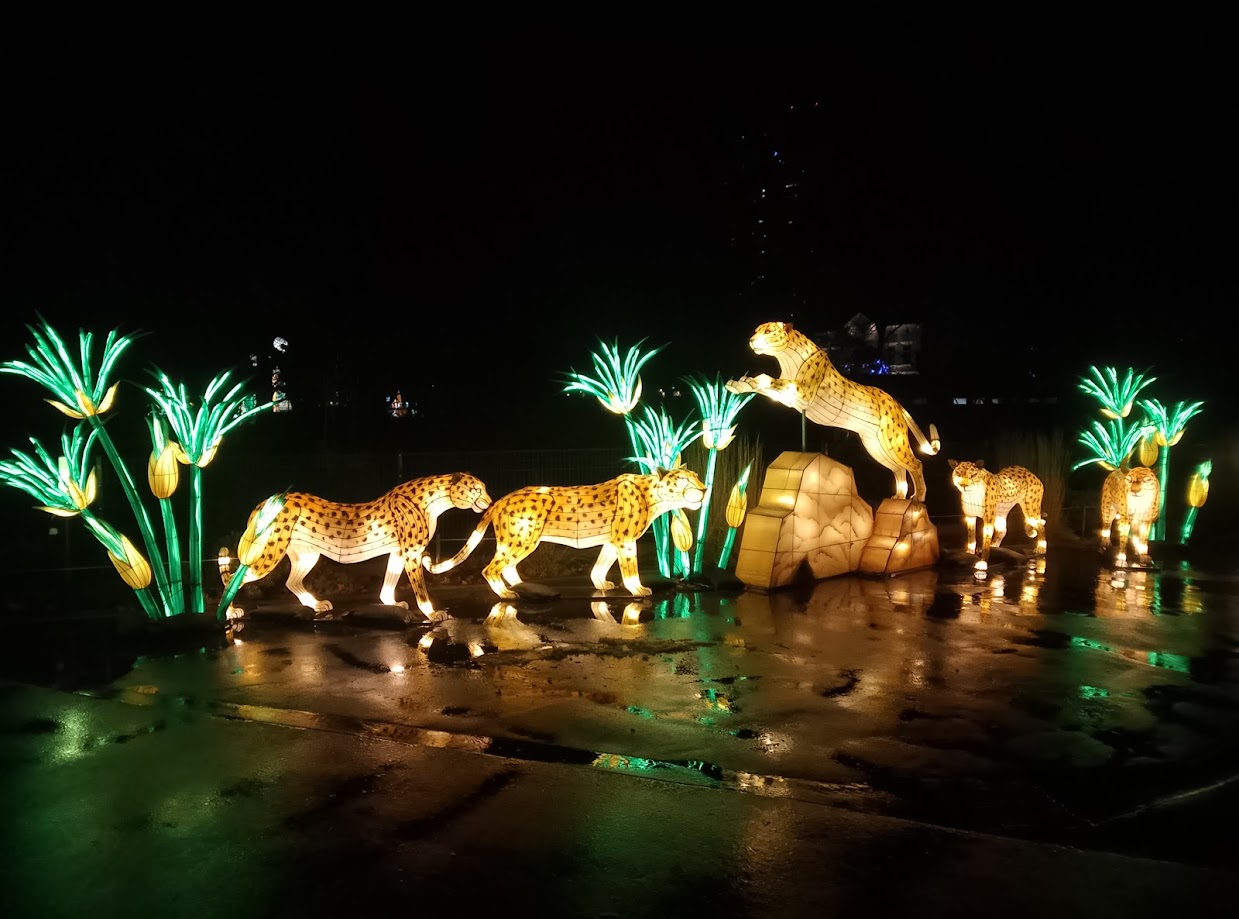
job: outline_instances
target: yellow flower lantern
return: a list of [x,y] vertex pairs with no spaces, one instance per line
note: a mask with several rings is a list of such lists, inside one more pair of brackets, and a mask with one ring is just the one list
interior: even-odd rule
[[[58,460],[58,468],[60,481],[65,493],[79,512],[89,506],[94,500],[97,495],[97,479],[93,470],[89,473],[84,489],[78,485],[70,474],[68,461],[67,457],[61,456]],[[63,516],[74,516],[71,513]]]
[[731,491],[726,510],[726,520],[729,527],[737,528],[743,523],[747,510],[747,495],[738,482]]
[[257,561],[266,547],[268,540],[266,532],[261,537],[255,535],[254,522],[251,522],[238,540],[237,558],[242,565],[251,566]]
[[1157,460],[1159,451],[1159,443],[1160,435],[1142,438],[1140,442],[1138,455],[1141,465],[1152,467]]
[[723,450],[733,442],[736,434],[736,425],[720,428],[716,428],[703,423],[702,445],[709,449]]
[[670,525],[671,534],[674,544],[679,551],[686,552],[692,548],[694,539],[691,527],[686,516],[680,508],[674,508]]
[[1159,446],[1166,447],[1173,447],[1179,443],[1184,433],[1184,429],[1180,429],[1172,435],[1168,441],[1163,431],[1159,429],[1155,435],[1156,442]]
[[151,583],[152,575],[152,570],[149,563],[128,538],[122,535],[121,541],[124,554],[124,558],[119,557],[109,550],[108,555],[114,566],[126,584],[133,589],[137,590],[145,588]]
[[98,406],[93,403],[92,399],[80,390],[74,391],[78,407],[74,409],[57,400],[49,399],[45,400],[64,415],[79,420],[92,416],[102,414],[110,409],[114,402],[119,382],[109,388]]
[[1190,507],[1198,509],[1204,505],[1207,499],[1209,491],[1209,478],[1201,475],[1199,471],[1191,476],[1188,483],[1187,500]]
[[170,498],[177,488],[179,483],[178,453],[180,449],[174,442],[168,441],[158,456],[153,451],[148,461],[148,481],[152,494],[159,499]]
[[168,443],[174,448],[177,461],[182,464],[189,465],[196,465],[200,468],[205,468],[213,459],[222,441],[222,438],[216,438],[195,462],[192,457],[182,446],[174,441]]

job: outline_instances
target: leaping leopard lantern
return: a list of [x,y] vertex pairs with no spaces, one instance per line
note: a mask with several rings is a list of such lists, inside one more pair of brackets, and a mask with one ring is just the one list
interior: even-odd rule
[[[808,419],[823,426],[838,427],[857,433],[870,456],[894,474],[895,498],[913,498],[923,503],[927,494],[922,464],[910,444],[909,431],[916,437],[922,453],[935,456],[940,448],[936,427],[930,424],[930,438],[926,438],[908,412],[891,395],[875,387],[861,384],[844,377],[835,367],[826,353],[810,339],[787,322],[776,321],[760,324],[748,342],[755,354],[775,357],[779,364],[781,377],[773,378],[766,374],[729,381],[726,389],[735,393],[756,392],[804,413]],[[911,475],[914,493],[909,497],[907,479]]]

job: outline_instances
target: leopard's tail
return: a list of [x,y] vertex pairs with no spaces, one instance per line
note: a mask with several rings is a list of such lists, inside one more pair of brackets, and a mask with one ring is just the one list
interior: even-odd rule
[[481,541],[484,534],[491,522],[495,506],[494,503],[484,511],[480,520],[464,545],[452,558],[434,564],[428,555],[423,555],[423,565],[431,574],[438,574],[451,570],[466,560]]
[[929,425],[930,435],[927,439],[908,411],[904,408],[903,413],[908,427],[916,438],[921,452],[929,456],[937,455],[941,447],[937,429],[935,424]]

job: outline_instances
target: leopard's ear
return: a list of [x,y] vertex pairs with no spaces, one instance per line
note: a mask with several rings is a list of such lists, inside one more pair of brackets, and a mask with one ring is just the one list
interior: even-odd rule
[[458,472],[453,473],[449,483],[449,487],[454,486],[459,483],[464,476],[464,473]]
[[947,460],[949,468],[953,469],[958,465],[958,461],[952,458],[948,458]]
[[978,459],[980,460],[975,461],[974,465],[981,469],[985,469],[985,461],[982,459]]
[[789,333],[793,331],[794,328],[792,323],[784,321],[780,323],[781,326],[784,331]]

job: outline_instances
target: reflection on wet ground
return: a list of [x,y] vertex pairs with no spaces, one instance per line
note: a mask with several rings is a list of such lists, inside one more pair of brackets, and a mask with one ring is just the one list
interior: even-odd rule
[[802,798],[1011,833],[1096,824],[1163,797],[1234,774],[1239,754],[1239,578],[1232,569],[1198,570],[1187,563],[1117,571],[1082,550],[1032,559],[999,553],[982,581],[965,565],[948,564],[890,579],[844,576],[776,592],[663,590],[650,598],[598,597],[587,587],[565,588],[560,595],[499,602],[479,591],[459,592],[442,620],[406,626],[398,610],[359,606],[320,620],[297,608],[256,609],[227,634],[174,654],[136,646],[95,622],[40,644],[34,630],[8,646],[2,675],[23,681],[90,691],[142,705],[185,706],[219,715],[518,759],[550,760],[680,782]]

